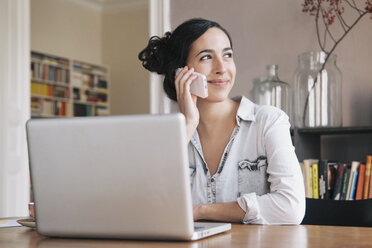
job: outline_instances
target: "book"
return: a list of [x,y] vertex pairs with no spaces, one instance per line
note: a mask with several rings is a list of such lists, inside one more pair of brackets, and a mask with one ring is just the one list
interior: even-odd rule
[[313,198],[313,170],[312,165],[308,168],[309,174],[309,187],[310,185],[309,190],[310,198]]
[[357,161],[352,161],[351,166],[349,179],[347,189],[346,198],[344,199],[349,200],[352,192],[351,191],[354,183],[355,177],[355,173],[357,170],[360,163]]
[[348,187],[348,183],[350,175],[350,168],[346,167],[344,173],[343,181],[342,184],[342,188],[340,200],[346,200],[347,191]]
[[328,183],[325,195],[325,199],[331,199],[331,197],[333,194],[334,189],[336,180],[336,174],[338,166],[338,162],[336,161],[328,161],[327,165]]
[[365,174],[366,166],[364,164],[360,164],[359,168],[358,179],[356,190],[356,193],[355,200],[359,200],[363,199],[363,192],[364,186]]
[[338,163],[335,161],[324,160],[320,160],[318,166],[319,186],[319,198],[322,199],[330,199],[332,194],[333,189],[335,182],[335,176],[337,169]]
[[319,191],[319,198],[322,199],[327,199],[326,196],[327,191],[328,193],[328,161],[326,160],[320,160],[318,166],[318,173]]
[[304,161],[303,159],[303,164],[304,170],[303,168],[304,177],[305,189],[305,193],[307,198],[313,198],[312,183],[313,185],[312,170],[312,165],[313,163],[317,163],[318,160],[314,159],[305,159]]
[[354,176],[351,189],[350,191],[350,195],[349,200],[353,200],[355,199],[357,184],[359,172],[357,169],[356,171],[355,171],[353,176]]
[[372,194],[371,196],[372,191],[370,185],[371,187],[371,173],[372,161],[372,157],[371,155],[367,155],[366,162],[365,183],[364,186],[363,196],[363,200],[364,199],[372,198]]
[[337,170],[335,178],[335,184],[333,194],[331,198],[335,200],[340,200],[342,191],[343,180],[345,168],[346,168],[346,164],[339,164],[337,168]]
[[319,199],[319,188],[318,181],[319,183],[318,168],[318,164],[316,163],[315,162],[312,166],[313,173],[312,177],[313,175],[313,198],[315,199]]

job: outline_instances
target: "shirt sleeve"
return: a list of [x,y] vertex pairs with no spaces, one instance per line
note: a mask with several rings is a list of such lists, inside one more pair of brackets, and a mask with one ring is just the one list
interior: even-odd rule
[[270,184],[270,192],[266,194],[259,196],[255,193],[244,194],[237,199],[238,204],[246,213],[242,222],[245,224],[267,224],[269,225],[300,224],[305,214],[305,195],[303,179],[298,160],[294,151],[290,135],[290,126],[287,115],[281,110],[278,115],[276,110],[276,115],[273,119],[264,121],[262,135],[268,161],[268,165],[267,172],[269,176],[268,180]]

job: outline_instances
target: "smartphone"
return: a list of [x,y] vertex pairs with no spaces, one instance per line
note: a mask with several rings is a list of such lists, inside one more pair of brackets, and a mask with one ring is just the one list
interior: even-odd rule
[[[206,76],[203,74],[195,72],[193,72],[193,75],[195,75],[198,77],[191,83],[190,88],[190,93],[198,96],[202,98],[204,98],[208,97],[208,89]],[[183,68],[178,68],[176,71],[176,76],[181,72]]]

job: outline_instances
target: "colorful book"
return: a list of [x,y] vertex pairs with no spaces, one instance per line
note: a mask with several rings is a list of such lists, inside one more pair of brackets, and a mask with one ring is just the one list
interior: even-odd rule
[[303,169],[305,188],[305,193],[307,198],[313,198],[312,184],[313,180],[312,175],[312,165],[313,163],[317,163],[318,160],[314,159],[306,159],[304,160],[303,161]]
[[351,195],[352,191],[351,191],[354,184],[355,177],[355,173],[357,170],[360,163],[361,162],[356,161],[352,161],[351,166],[350,175],[347,188],[346,198],[344,199],[349,200],[350,200]]
[[348,183],[350,175],[350,168],[346,167],[344,171],[344,175],[343,179],[341,195],[340,200],[346,200],[347,191],[348,187]]
[[333,194],[334,189],[336,180],[336,173],[338,168],[338,164],[340,164],[336,161],[328,161],[327,166],[327,172],[328,180],[327,187],[325,195],[325,199],[331,199],[331,197]]
[[309,190],[310,198],[313,198],[314,197],[313,190],[313,169],[311,165],[308,169],[309,173]]
[[372,160],[372,156],[370,155],[368,155],[366,160],[366,164],[365,181],[363,195],[363,199],[365,199],[372,198],[371,181],[371,174]]
[[319,183],[318,169],[318,165],[319,164],[315,163],[312,165],[313,173],[313,198],[315,199],[319,199],[319,188],[318,181]]
[[363,191],[364,187],[365,175],[366,166],[364,164],[360,164],[359,168],[358,179],[356,190],[356,193],[355,200],[362,200],[363,198]]
[[349,201],[350,200],[354,200],[356,195],[357,182],[358,180],[359,171],[358,170],[354,172],[354,177],[351,190],[350,195]]
[[321,199],[325,199],[325,195],[328,187],[328,173],[327,164],[327,160],[320,160],[318,166],[318,180],[319,194],[319,198]]
[[335,184],[333,193],[332,198],[332,199],[336,200],[340,200],[342,191],[343,180],[345,168],[346,168],[346,164],[339,164],[337,170],[335,178]]

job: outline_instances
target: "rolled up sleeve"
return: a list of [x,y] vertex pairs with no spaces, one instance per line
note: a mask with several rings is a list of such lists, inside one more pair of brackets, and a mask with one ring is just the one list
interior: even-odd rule
[[290,126],[287,115],[281,111],[275,116],[267,117],[271,119],[265,121],[262,131],[263,138],[268,164],[267,172],[269,176],[268,180],[270,184],[270,192],[260,196],[255,193],[242,194],[237,200],[238,204],[246,213],[242,222],[247,224],[289,225],[300,224],[305,214],[305,195],[303,179],[298,160],[294,151],[289,130]]

